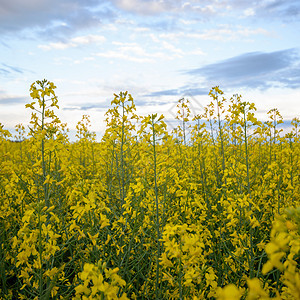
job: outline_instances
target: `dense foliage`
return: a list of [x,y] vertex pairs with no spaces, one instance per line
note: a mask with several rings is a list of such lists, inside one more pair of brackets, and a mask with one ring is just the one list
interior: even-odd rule
[[299,119],[294,119],[287,134],[278,129],[283,118],[275,108],[268,112],[269,121],[263,122],[256,119],[254,103],[244,102],[239,95],[226,100],[217,86],[210,91],[211,102],[204,110],[202,115],[192,116],[187,99],[180,99],[178,103],[178,127],[169,133],[163,116],[152,115],[144,117],[137,116],[133,99],[127,92],[116,95],[106,115],[106,130],[101,142],[96,142],[95,135],[90,129],[89,116],[84,116],[77,126],[77,142],[71,143],[68,138],[66,124],[61,123],[55,112],[58,104],[54,83],[44,80],[33,83],[30,89],[33,102],[26,105],[32,112],[30,131],[27,137],[23,125],[16,125],[16,137],[0,125],[0,298],[5,299],[272,299],[300,299],[299,251],[300,247],[300,172]]

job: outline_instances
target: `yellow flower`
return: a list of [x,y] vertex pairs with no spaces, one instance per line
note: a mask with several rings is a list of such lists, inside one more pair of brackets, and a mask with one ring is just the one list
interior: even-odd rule
[[217,299],[220,300],[238,300],[241,298],[242,294],[242,292],[233,284],[229,284],[223,288],[219,288],[217,291]]
[[172,261],[168,259],[166,253],[164,253],[166,252],[162,253],[160,260],[161,261],[161,265],[164,265],[166,267],[173,267],[173,265]]

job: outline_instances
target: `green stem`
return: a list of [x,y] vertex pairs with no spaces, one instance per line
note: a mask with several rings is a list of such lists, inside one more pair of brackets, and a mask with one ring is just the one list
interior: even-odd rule
[[160,299],[159,279],[160,277],[160,267],[159,263],[160,253],[160,232],[159,211],[158,195],[157,178],[157,171],[156,150],[156,138],[154,124],[154,120],[152,120],[152,127],[153,145],[153,149],[154,169],[154,174],[155,194],[156,214],[156,221],[157,241],[157,247],[156,268],[156,282],[155,289],[156,299]]

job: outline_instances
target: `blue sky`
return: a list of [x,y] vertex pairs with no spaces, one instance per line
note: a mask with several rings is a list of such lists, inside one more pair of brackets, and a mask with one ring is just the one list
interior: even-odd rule
[[263,120],[268,110],[277,107],[286,121],[300,116],[300,0],[212,0],[208,1],[138,0],[0,0],[0,121],[7,129],[11,129],[18,123],[29,124],[30,112],[24,105],[29,102],[29,86],[36,80],[45,78],[56,83],[60,108],[58,115],[73,130],[83,114],[91,115],[92,129],[101,135],[104,128],[104,113],[108,109],[114,93],[127,90],[132,94],[140,114],[156,112],[163,113],[170,118],[176,101],[183,97],[191,98],[198,110],[209,102],[208,93],[211,87],[219,85],[229,99],[235,93],[242,94],[244,100],[256,103],[259,118]]

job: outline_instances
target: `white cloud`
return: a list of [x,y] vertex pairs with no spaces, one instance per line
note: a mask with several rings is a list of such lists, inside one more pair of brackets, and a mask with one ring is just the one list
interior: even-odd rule
[[84,57],[84,59],[82,60],[87,61],[92,61],[96,59],[93,57]]
[[242,28],[237,30],[237,35],[241,36],[242,37],[247,37],[253,35],[271,35],[271,33],[266,30],[262,28],[252,29],[246,28]]
[[170,43],[166,41],[159,41],[160,45],[160,50],[164,51],[159,51],[155,48],[150,51],[146,51],[143,47],[136,43],[120,42],[115,41],[111,44],[118,47],[112,50],[100,52],[96,53],[96,56],[121,59],[137,62],[143,62],[147,63],[155,61],[157,59],[171,60],[179,57],[183,57],[184,53],[182,49],[178,48]]
[[153,33],[152,33],[150,34],[149,35],[150,39],[151,38],[153,42],[158,43],[160,42],[159,38]]
[[124,10],[141,14],[149,15],[154,14],[160,13],[166,10],[166,5],[164,1],[160,1],[150,0],[146,1],[134,0],[116,0],[114,1],[113,1],[118,7]]
[[204,53],[200,48],[196,48],[198,49],[195,49],[187,53],[187,54],[192,55],[206,55],[205,51]]
[[137,57],[133,55],[129,55],[125,53],[122,53],[118,51],[114,51],[110,50],[111,51],[104,52],[100,52],[96,54],[97,56],[102,57],[116,59],[121,59],[129,61],[132,61],[140,63],[144,63],[151,62],[152,60],[146,57]]
[[224,14],[230,7],[227,3],[227,1],[212,0],[208,1],[190,0],[192,1],[175,0],[177,1],[171,0],[112,0],[116,7],[122,10],[128,11],[136,14],[145,15],[157,15],[161,13],[168,12],[177,13],[181,14],[184,12],[194,12],[198,14],[204,15],[205,17],[217,14],[218,13]]
[[245,10],[244,11],[244,16],[248,17],[249,16],[254,16],[255,14],[255,12],[253,8],[249,8]]
[[174,53],[177,57],[182,57],[183,53],[184,54],[183,50],[179,48],[174,46],[174,45],[168,42],[164,41],[162,41],[162,46],[167,50]]
[[179,22],[185,25],[192,25],[197,23],[197,21],[195,20],[181,19],[180,18]]
[[64,42],[53,42],[46,45],[39,45],[38,47],[44,50],[50,50],[54,49],[59,50],[63,50],[68,48],[81,46],[84,45],[99,43],[103,43],[107,40],[104,36],[98,35],[94,35],[90,34],[85,36],[80,36],[72,38],[68,41]]
[[148,32],[151,30],[149,28],[143,27],[136,27],[138,28],[133,28],[133,31],[138,32]]
[[271,36],[270,32],[262,28],[252,28],[237,26],[234,28],[227,24],[223,24],[217,28],[201,31],[203,32],[193,32],[191,31],[187,32],[165,33],[159,35],[160,38],[174,41],[183,38],[195,39],[210,40],[220,41],[237,40],[247,38],[250,36],[261,35]]

